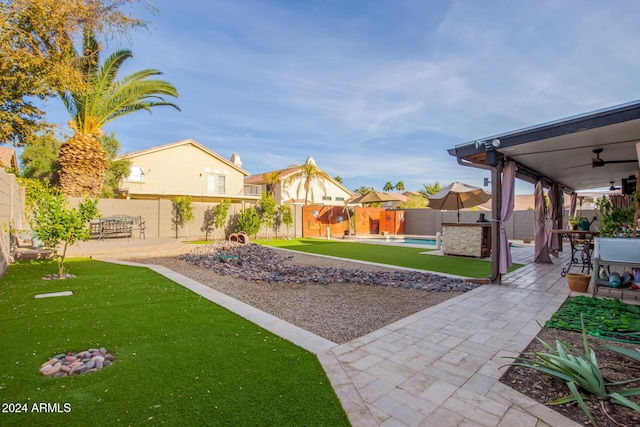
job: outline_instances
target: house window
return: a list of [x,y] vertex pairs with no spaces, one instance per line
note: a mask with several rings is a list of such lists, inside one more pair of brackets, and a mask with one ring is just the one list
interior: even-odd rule
[[336,197],[336,199],[334,200],[339,201],[344,201],[344,197]]
[[217,190],[218,194],[225,194],[226,192],[226,177],[223,175],[218,175],[217,180]]
[[207,194],[226,194],[226,179],[225,175],[209,174],[207,176]]
[[127,179],[130,182],[138,182],[140,183],[144,182],[144,176],[145,174],[142,166],[131,166],[130,170],[130,174]]
[[324,201],[331,201],[332,199],[332,197],[330,196],[323,196],[322,199]]

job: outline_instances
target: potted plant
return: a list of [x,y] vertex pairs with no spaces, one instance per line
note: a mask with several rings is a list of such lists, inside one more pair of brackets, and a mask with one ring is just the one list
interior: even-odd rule
[[568,219],[568,224],[569,224],[571,229],[573,230],[577,230],[577,226],[578,226],[580,218],[576,216],[569,216]]
[[595,239],[595,248],[594,252],[595,256],[604,261],[621,262],[640,263],[640,238],[630,238],[635,232],[634,215],[639,195],[635,192],[632,197],[632,206],[628,208],[623,208],[615,207],[607,197],[603,197],[597,201],[596,205],[601,214],[600,229],[600,236]]

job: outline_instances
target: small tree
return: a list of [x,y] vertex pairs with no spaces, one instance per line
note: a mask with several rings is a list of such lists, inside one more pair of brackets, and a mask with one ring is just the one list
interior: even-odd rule
[[249,235],[255,235],[260,230],[261,226],[261,221],[258,212],[252,206],[241,211],[237,221],[236,227],[238,231],[244,232]]
[[287,226],[287,239],[289,236],[289,229],[290,227],[293,223],[293,217],[291,207],[288,205],[279,205],[278,207],[278,211],[280,216],[281,222]]
[[215,217],[216,207],[212,206],[207,208],[204,213],[203,224],[200,230],[205,233],[205,240],[209,240],[208,239],[209,234],[213,232],[215,228]]
[[216,229],[221,229],[225,226],[227,219],[228,212],[231,204],[231,199],[222,200],[215,210],[215,219],[214,225]]
[[[30,226],[34,234],[43,244],[46,249],[52,252],[58,266],[58,278],[65,278],[64,263],[68,246],[74,244],[77,240],[85,241],[91,238],[89,221],[98,215],[97,204],[98,200],[85,198],[79,205],[77,209],[70,206],[69,202],[65,195],[56,189],[51,188],[36,180],[25,180],[26,191],[27,216]],[[60,243],[64,243],[60,252]]]
[[261,224],[265,227],[267,231],[266,235],[267,239],[269,238],[268,234],[268,230],[274,226],[275,204],[273,197],[269,193],[263,192],[261,196],[260,204],[261,216]]
[[[179,228],[184,227],[186,223],[194,219],[193,208],[190,196],[182,196],[184,197],[179,197],[174,201],[172,203],[172,225],[176,232],[176,240],[178,237]],[[188,230],[187,228],[186,232],[187,236],[187,241],[189,241]]]

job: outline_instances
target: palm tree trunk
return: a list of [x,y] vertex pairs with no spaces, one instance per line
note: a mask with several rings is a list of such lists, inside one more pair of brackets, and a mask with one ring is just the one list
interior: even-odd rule
[[61,191],[71,197],[81,197],[100,198],[105,172],[109,166],[107,154],[95,136],[83,134],[76,134],[61,146],[58,161],[60,168],[60,185]]

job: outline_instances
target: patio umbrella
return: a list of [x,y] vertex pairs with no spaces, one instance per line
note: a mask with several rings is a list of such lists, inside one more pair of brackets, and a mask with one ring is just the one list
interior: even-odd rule
[[429,207],[434,209],[445,210],[458,210],[458,223],[460,217],[459,210],[462,208],[468,208],[476,206],[491,200],[491,195],[487,193],[481,188],[472,186],[459,182],[454,182],[440,191],[434,194],[429,197]]
[[379,192],[374,190],[368,193],[353,200],[352,203],[361,203],[365,204],[378,203],[392,201],[400,201],[400,199],[394,196],[387,193]]

